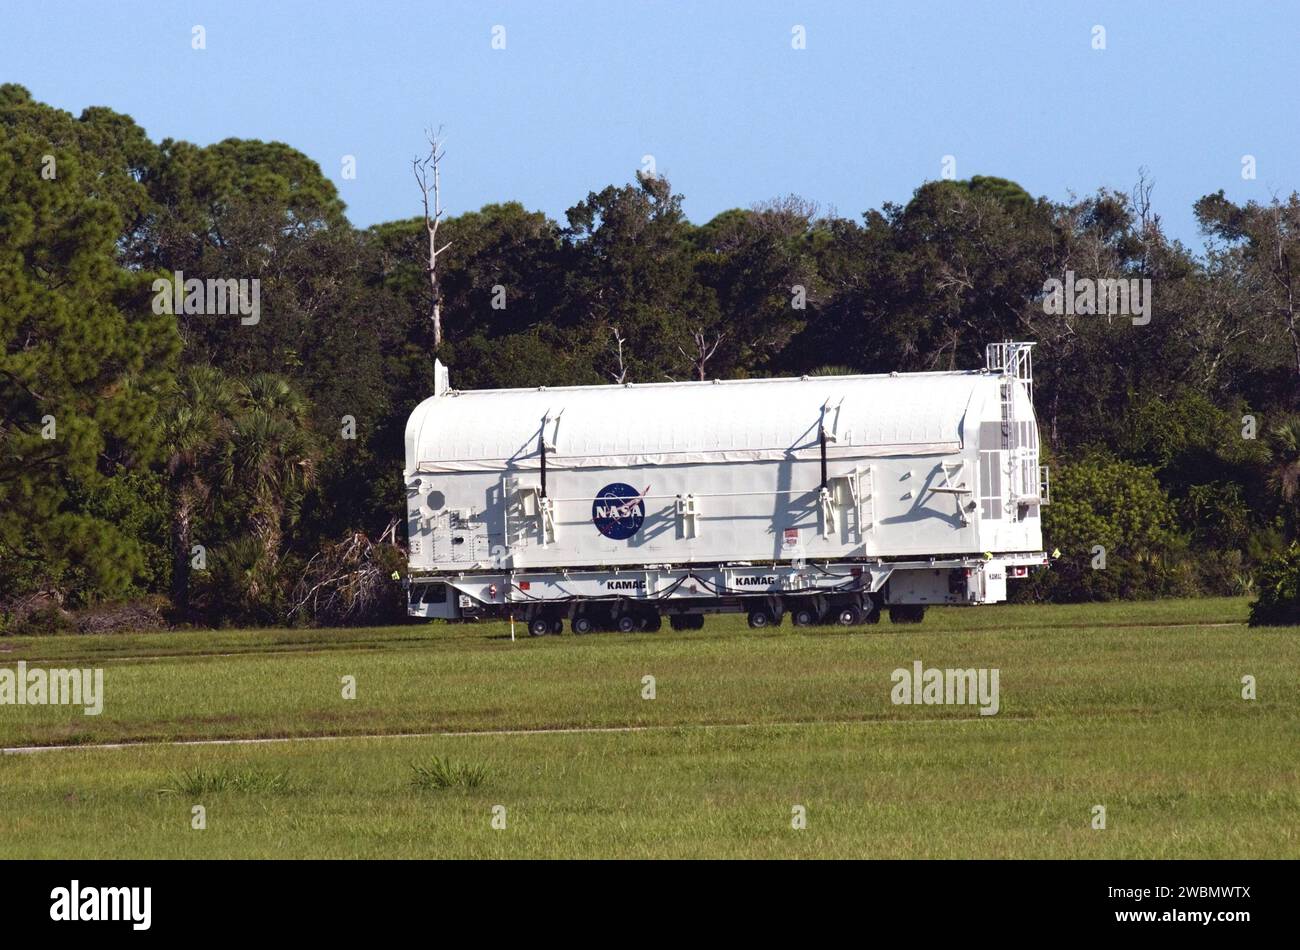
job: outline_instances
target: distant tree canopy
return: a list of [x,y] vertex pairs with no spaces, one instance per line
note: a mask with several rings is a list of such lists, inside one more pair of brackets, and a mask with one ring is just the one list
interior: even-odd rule
[[[1070,598],[1243,590],[1260,560],[1279,558],[1296,536],[1300,449],[1300,197],[1239,206],[1214,193],[1195,204],[1209,247],[1198,255],[1164,235],[1146,184],[1057,204],[996,176],[922,183],[909,200],[845,219],[791,194],[692,224],[667,180],[643,174],[580,196],[560,222],[508,200],[443,220],[438,238],[452,243],[438,263],[445,337],[435,353],[428,312],[427,236],[414,201],[411,218],[355,229],[335,187],[310,158],[288,145],[233,138],[205,147],[169,140],[154,144],[131,118],[97,106],[75,117],[4,84],[0,99],[0,611],[39,591],[68,605],[165,592],[183,620],[283,619],[307,562],[321,550],[371,550],[358,537],[378,538],[402,511],[402,433],[409,410],[432,391],[435,356],[468,388],[979,367],[985,343],[1008,338],[1036,340],[1036,397],[1045,449],[1057,468],[1057,504],[1047,523],[1068,562],[1026,596]],[[231,315],[156,312],[151,284],[178,274],[197,280],[259,279],[260,319],[250,326]],[[1152,321],[1045,308],[1045,281],[1069,276],[1151,280]],[[1095,578],[1086,564],[1097,544],[1124,570]]]

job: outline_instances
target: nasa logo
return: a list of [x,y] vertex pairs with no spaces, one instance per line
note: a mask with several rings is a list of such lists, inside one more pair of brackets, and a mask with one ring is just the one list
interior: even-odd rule
[[613,483],[602,488],[594,500],[592,517],[594,525],[601,534],[613,540],[625,540],[631,538],[642,527],[645,516],[644,497],[650,486],[641,492],[624,483]]

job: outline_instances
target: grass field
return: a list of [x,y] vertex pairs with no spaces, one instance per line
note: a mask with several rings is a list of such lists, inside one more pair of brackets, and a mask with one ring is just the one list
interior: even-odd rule
[[[1244,599],[1104,605],[931,610],[923,625],[750,631],[740,618],[712,618],[704,631],[552,637],[511,641],[505,624],[419,626],[340,631],[244,631],[1,639],[0,666],[103,668],[105,707],[98,717],[67,706],[0,706],[0,747],[75,746],[0,756],[0,857],[1300,857],[1300,633],[1246,626]],[[1000,712],[984,718],[975,707],[893,705],[891,671],[917,660],[928,666],[999,669]],[[175,744],[220,739],[289,739],[249,744]],[[1257,679],[1258,699],[1243,700],[1241,679]],[[1093,806],[1106,807],[1106,830],[1091,828]],[[193,806],[206,809],[206,830],[191,829]],[[806,808],[807,828],[791,828],[794,806]],[[343,698],[343,677],[355,677],[356,698]],[[505,828],[493,828],[493,806],[504,807]],[[642,698],[646,676],[654,677],[655,698]]]

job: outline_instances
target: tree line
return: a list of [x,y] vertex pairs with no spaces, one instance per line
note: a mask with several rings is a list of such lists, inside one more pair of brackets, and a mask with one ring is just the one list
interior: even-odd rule
[[[446,362],[459,389],[980,367],[985,343],[1006,339],[1037,341],[1035,397],[1055,501],[1043,513],[1055,567],[1020,589],[1019,597],[1057,600],[1250,592],[1294,551],[1300,479],[1300,196],[1239,205],[1212,193],[1194,207],[1207,244],[1196,252],[1165,235],[1148,182],[1055,203],[997,177],[923,182],[908,201],[841,218],[791,194],[692,224],[668,180],[646,174],[587,193],[558,221],[510,201],[439,220],[437,274],[430,280],[430,221],[413,189],[411,218],[358,229],[349,222],[337,188],[314,161],[284,143],[231,139],[204,147],[169,139],[154,143],[130,117],[99,106],[74,116],[0,85],[0,630],[67,625],[70,611],[107,604],[148,603],[162,623],[356,622],[401,616],[400,597],[379,583],[400,566],[404,421],[432,388],[434,357]],[[157,280],[258,280],[260,318],[158,306]],[[1063,308],[1052,287],[1077,279],[1151,281],[1146,322],[1086,301]]]

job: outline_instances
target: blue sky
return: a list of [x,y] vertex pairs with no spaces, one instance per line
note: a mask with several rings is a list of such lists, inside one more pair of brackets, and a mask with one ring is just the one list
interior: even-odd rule
[[[512,198],[557,217],[593,189],[630,180],[648,154],[681,194],[692,221],[792,191],[853,218],[885,201],[905,201],[921,182],[939,177],[943,155],[955,156],[957,176],[996,174],[1056,200],[1105,186],[1129,190],[1144,166],[1155,183],[1154,204],[1172,235],[1199,247],[1191,203],[1222,187],[1233,200],[1264,199],[1299,188],[1300,5],[1286,3],[854,2],[327,2],[20,3],[0,0],[0,80],[25,84],[37,98],[78,114],[87,105],[106,105],[133,116],[155,140],[173,136],[204,144],[232,136],[285,141],[312,156],[337,183],[356,224],[415,215],[419,198],[408,167],[428,124],[446,132],[445,202],[451,214]],[[357,179],[341,180],[343,155],[356,156]],[[1242,155],[1255,156],[1257,179],[1242,180]],[[206,28],[206,50],[190,48],[195,24]],[[791,49],[793,26],[806,29],[806,50]],[[1095,25],[1106,30],[1106,50],[1091,48]],[[496,25],[505,27],[505,50],[491,48]]]

